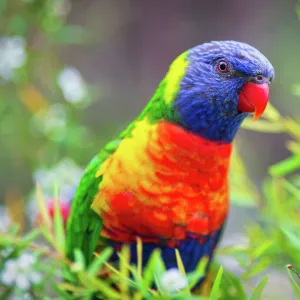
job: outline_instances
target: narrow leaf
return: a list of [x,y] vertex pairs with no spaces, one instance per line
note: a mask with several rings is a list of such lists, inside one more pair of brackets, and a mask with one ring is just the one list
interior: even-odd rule
[[72,269],[75,273],[76,272],[84,270],[86,265],[84,256],[82,252],[78,249],[75,249],[74,252],[75,263],[73,264]]
[[296,282],[296,281],[291,271],[291,270],[288,269],[288,271],[291,281],[294,291],[298,299],[299,298],[300,300],[300,287],[299,282]]
[[52,224],[50,216],[45,202],[43,198],[41,186],[38,183],[37,186],[36,195],[38,207],[41,214],[42,220],[49,232],[51,232]]
[[137,268],[138,274],[141,279],[142,276],[142,242],[140,238],[137,238]]
[[273,245],[273,241],[268,240],[268,241],[265,242],[255,249],[252,254],[254,259],[256,259],[262,255]]
[[187,276],[189,284],[190,289],[193,289],[194,287],[200,280],[202,278],[205,276],[207,266],[209,259],[209,257],[208,256],[204,256],[200,261],[197,266],[195,271],[192,272],[187,274]]
[[26,243],[27,244],[28,244],[35,240],[41,235],[41,231],[38,229],[33,229],[33,230],[28,233],[28,234],[23,237],[22,241]]
[[175,249],[175,252],[177,264],[179,270],[182,274],[182,275],[186,276],[186,272],[179,252],[178,249]]
[[222,265],[219,269],[219,270],[213,285],[210,296],[209,295],[209,300],[216,300],[218,299],[218,295],[220,286],[223,273],[223,267]]
[[[182,261],[179,250],[177,249],[175,249],[175,252],[177,264],[179,270],[182,274],[182,275],[186,277],[186,273],[183,262]],[[189,288],[190,287],[186,287],[184,290],[184,292],[185,292],[189,295],[191,295]]]
[[300,156],[297,156],[293,155],[295,156],[290,156],[290,157],[274,165],[269,168],[269,173],[273,176],[283,176],[291,173],[295,171],[300,168]]
[[121,297],[117,291],[111,287],[108,283],[104,282],[104,281],[92,276],[85,276],[85,274],[78,273],[80,274],[78,276],[82,284],[92,290],[90,291],[93,292],[99,292],[105,296],[104,299],[121,299]]
[[105,248],[97,258],[93,260],[92,264],[89,267],[87,271],[89,275],[91,275],[96,276],[102,266],[106,262],[107,262],[113,253],[113,249],[111,248]]
[[[120,266],[120,271],[121,275],[125,278],[128,278],[129,276],[129,270],[128,266],[130,263],[130,249],[128,245],[124,245],[121,250],[121,259],[119,260]],[[128,282],[124,280],[121,279],[119,283],[119,286],[121,294],[127,294],[129,290]]]
[[54,196],[55,194],[54,201],[54,228],[56,244],[56,250],[63,255],[64,255],[65,251],[65,238],[64,225],[63,218],[61,212],[60,205],[59,192],[57,184],[55,187],[55,191]]
[[295,249],[300,249],[300,238],[298,236],[291,232],[283,228],[281,228],[281,230],[287,238],[288,240]]
[[250,298],[250,300],[261,300],[262,298],[262,294],[266,284],[268,280],[268,276],[266,276],[257,286],[254,290]]
[[160,255],[160,252],[156,250],[154,250],[151,255],[149,259],[145,268],[144,267],[143,277],[145,285],[148,288],[150,288],[154,281],[155,267]]

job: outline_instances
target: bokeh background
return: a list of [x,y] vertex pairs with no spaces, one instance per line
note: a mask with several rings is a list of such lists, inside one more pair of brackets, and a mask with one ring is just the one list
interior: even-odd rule
[[[300,38],[299,3],[291,0],[254,0],[250,1],[230,0],[224,1],[166,0],[162,1],[132,0],[0,0],[0,204],[11,207],[19,219],[24,207],[28,214],[24,221],[25,226],[30,221],[35,205],[29,204],[36,181],[41,183],[47,196],[51,197],[53,182],[57,181],[61,186],[61,198],[71,199],[82,170],[103,144],[116,136],[144,107],[175,57],[186,49],[206,41],[231,39],[246,42],[254,46],[266,55],[275,67],[276,77],[271,89],[271,102],[282,114],[294,117],[300,116],[300,75],[299,68]],[[285,145],[287,138],[286,134],[270,134],[240,130],[238,137],[241,156],[245,162],[250,177],[259,189],[269,166],[289,155]],[[224,241],[242,232],[245,221],[255,218],[255,209],[233,208]]]

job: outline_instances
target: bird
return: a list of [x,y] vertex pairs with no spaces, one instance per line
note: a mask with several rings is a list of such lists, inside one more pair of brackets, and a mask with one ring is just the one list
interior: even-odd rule
[[154,94],[140,114],[114,139],[104,146],[88,165],[75,194],[67,226],[66,241],[66,255],[70,260],[74,260],[74,249],[81,249],[88,265],[93,261],[95,253],[99,253],[108,246],[113,248],[112,260],[117,260],[117,253],[125,243],[130,249],[132,263],[138,263],[136,246],[139,238],[142,243],[142,264],[146,264],[155,249],[159,249],[167,269],[177,267],[176,251],[178,251],[186,272],[192,272],[203,257],[208,257],[210,263],[223,231],[229,211],[229,184],[228,180],[232,147],[235,136],[243,121],[249,114],[253,114],[254,121],[260,118],[268,103],[270,86],[275,76],[274,68],[268,59],[257,49],[244,42],[227,40],[207,42],[186,50],[172,62],[165,76],[158,86]]

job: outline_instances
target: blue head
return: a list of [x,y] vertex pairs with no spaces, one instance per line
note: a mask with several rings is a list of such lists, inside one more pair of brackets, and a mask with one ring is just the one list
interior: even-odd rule
[[183,76],[180,82],[180,86],[175,98],[172,102],[173,108],[178,116],[180,125],[186,129],[210,140],[221,141],[228,143],[232,141],[240,125],[249,112],[254,112],[261,115],[267,103],[269,85],[274,77],[274,70],[267,58],[256,49],[249,45],[244,43],[232,41],[209,42],[189,49],[186,55],[187,65]]

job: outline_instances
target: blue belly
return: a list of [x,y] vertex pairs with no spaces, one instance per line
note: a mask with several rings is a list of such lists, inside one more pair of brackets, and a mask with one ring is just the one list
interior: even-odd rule
[[[211,261],[216,246],[220,237],[223,228],[221,228],[213,234],[209,236],[205,236],[200,244],[199,239],[191,238],[181,241],[179,246],[175,248],[167,246],[150,243],[143,243],[143,253],[142,257],[144,266],[146,265],[153,251],[158,248],[161,250],[161,255],[163,259],[167,269],[178,267],[175,252],[176,248],[179,250],[183,264],[187,273],[194,271],[202,257],[208,256]],[[136,243],[130,244],[131,256],[131,263],[137,264],[137,250]],[[112,256],[112,260],[118,259],[116,254]]]

